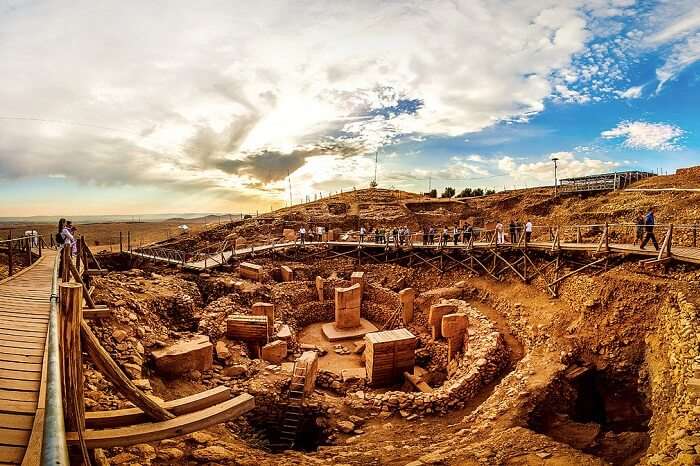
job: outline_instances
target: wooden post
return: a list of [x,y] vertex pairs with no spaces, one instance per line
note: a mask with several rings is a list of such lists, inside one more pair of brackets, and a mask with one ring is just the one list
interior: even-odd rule
[[127,231],[127,251],[130,252],[131,252],[131,238],[130,231]]
[[84,292],[84,298],[88,308],[95,309],[94,301],[93,301],[88,289],[77,270],[76,267],[70,259],[70,255],[69,254],[68,267],[75,281],[80,284],[83,288]]
[[98,339],[84,320],[81,320],[80,327],[81,326],[82,341],[86,351],[100,372],[130,401],[139,408],[152,419],[162,421],[176,417],[138,389],[124,373],[101,345]]
[[8,245],[8,272],[9,276],[12,276],[14,271],[13,251],[12,230],[9,231],[8,240],[9,240]]
[[83,272],[87,272],[89,268],[88,263],[88,248],[84,236],[81,236],[80,240],[81,246],[81,250],[80,260],[82,260],[83,266]]
[[697,247],[697,235],[698,225],[693,225],[693,247]]
[[84,431],[85,427],[84,414],[83,385],[83,371],[81,355],[80,327],[82,308],[82,286],[78,283],[61,283],[59,287],[60,303],[60,340],[62,357],[63,395],[65,406],[65,422],[67,431]]
[[81,267],[82,249],[82,243],[79,237],[76,241],[76,252],[77,250],[76,259],[76,264],[75,264],[78,275],[80,272]]
[[577,226],[576,243],[578,244],[582,243],[582,239],[581,228],[580,226]]

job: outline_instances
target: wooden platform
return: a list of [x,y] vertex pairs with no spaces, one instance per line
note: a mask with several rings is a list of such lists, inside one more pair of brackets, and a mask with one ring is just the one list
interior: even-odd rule
[[45,374],[44,357],[50,307],[50,298],[55,251],[43,250],[43,257],[33,264],[8,279],[0,281],[0,464],[21,464],[25,458],[25,464],[38,464],[38,457],[24,458],[34,429],[39,435],[43,426],[43,378]]
[[[219,267],[226,263],[233,258],[237,259],[273,250],[285,249],[295,246],[295,242],[285,242],[244,248],[233,251],[229,250],[219,254],[214,254],[204,260],[182,263],[174,260],[137,252],[128,252],[133,256],[173,265],[180,265],[184,268],[194,271],[201,272]],[[629,244],[609,243],[609,252],[646,257],[655,257],[659,252],[654,250],[652,245],[648,245],[645,250],[641,250],[638,245]],[[674,260],[690,263],[700,264],[700,248],[673,246],[671,252]],[[359,245],[357,241],[329,241],[327,242],[306,242],[307,246],[322,245],[340,247],[361,247],[367,249],[383,250],[387,244],[366,241]],[[498,249],[504,250],[511,249],[518,249],[551,250],[553,246],[553,241],[534,241],[526,245],[509,243],[498,245]],[[585,251],[594,252],[598,250],[598,241],[586,243],[562,242],[558,244],[559,249],[565,251]],[[411,248],[425,250],[438,250],[467,249],[466,244],[440,246],[436,244],[424,244],[414,241]],[[473,248],[484,250],[496,248],[493,243],[482,241],[473,242]]]

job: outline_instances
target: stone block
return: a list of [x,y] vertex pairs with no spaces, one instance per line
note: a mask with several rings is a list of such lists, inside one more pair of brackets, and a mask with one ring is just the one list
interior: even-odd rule
[[464,313],[453,313],[443,316],[441,324],[441,333],[446,338],[452,338],[465,333],[468,325],[468,316]]
[[242,249],[246,248],[247,244],[247,242],[244,238],[238,237],[235,240],[235,249],[239,250]]
[[304,391],[307,395],[311,394],[314,390],[319,367],[318,354],[316,351],[306,351],[297,359],[297,363],[306,364],[307,368],[305,380]]
[[341,375],[343,382],[346,382],[356,380],[365,380],[367,377],[367,372],[366,368],[351,368],[347,369],[341,369]]
[[202,372],[211,369],[213,362],[213,346],[207,335],[201,335],[186,341],[182,341],[162,349],[153,351],[152,354],[156,369],[159,373],[169,376],[174,376],[184,374],[194,370]]
[[276,340],[262,347],[261,352],[261,358],[273,364],[279,364],[286,358],[288,349],[286,341],[282,340]]
[[288,324],[284,324],[282,325],[281,325],[275,336],[276,339],[288,340],[292,337],[292,333],[290,328]]
[[270,334],[270,329],[267,316],[257,316],[236,314],[229,317],[226,321],[227,330],[225,335],[230,339],[237,340],[241,340],[249,342],[267,342]]
[[366,276],[365,272],[360,271],[356,271],[351,274],[351,283],[352,285],[359,284],[361,289],[361,294],[364,294],[365,286],[365,276]]
[[442,336],[441,331],[442,318],[447,314],[454,313],[457,309],[456,305],[448,304],[433,304],[430,308],[428,319],[428,322],[432,329],[432,335],[434,340]]
[[284,265],[282,265],[280,269],[281,273],[281,278],[283,282],[287,282],[295,280],[294,279],[294,273],[292,268],[288,266]]
[[286,229],[286,227],[283,231],[283,237],[285,242],[292,242],[296,241],[297,237],[297,232],[293,229]]
[[402,312],[402,317],[404,325],[405,325],[413,321],[414,311],[414,302],[416,294],[415,289],[411,288],[405,288],[398,293],[400,300]]
[[239,266],[238,270],[241,277],[257,281],[261,281],[263,274],[263,270],[262,266],[254,264],[247,262],[242,262]]
[[355,284],[347,288],[335,288],[335,326],[339,329],[348,329],[360,326],[361,288],[360,284]]
[[257,302],[252,305],[252,315],[258,316],[263,315],[267,317],[268,321],[268,325],[269,325],[271,329],[274,325],[274,304],[261,302]]
[[315,279],[315,284],[318,296],[318,300],[321,302],[324,302],[324,287],[325,281],[322,277],[318,276]]

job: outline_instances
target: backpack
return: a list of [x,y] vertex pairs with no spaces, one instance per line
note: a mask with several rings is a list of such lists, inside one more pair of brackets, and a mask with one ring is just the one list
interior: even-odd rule
[[55,238],[56,244],[59,245],[63,245],[64,243],[64,239],[61,233],[56,233]]

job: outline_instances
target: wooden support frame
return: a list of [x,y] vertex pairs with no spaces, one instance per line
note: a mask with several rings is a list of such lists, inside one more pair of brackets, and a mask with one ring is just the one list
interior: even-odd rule
[[[85,441],[88,448],[109,448],[119,446],[125,446],[156,441],[183,435],[209,427],[242,415],[255,408],[254,398],[250,394],[244,393],[234,398],[199,411],[183,415],[164,421],[100,430],[87,430],[85,436]],[[73,445],[77,443],[78,439],[76,432],[66,432],[68,445]]]
[[553,286],[559,283],[565,279],[569,277],[586,269],[601,263],[607,260],[607,257],[603,257],[605,258],[598,259],[583,266],[560,277],[555,279],[555,280],[548,284],[548,286]]

